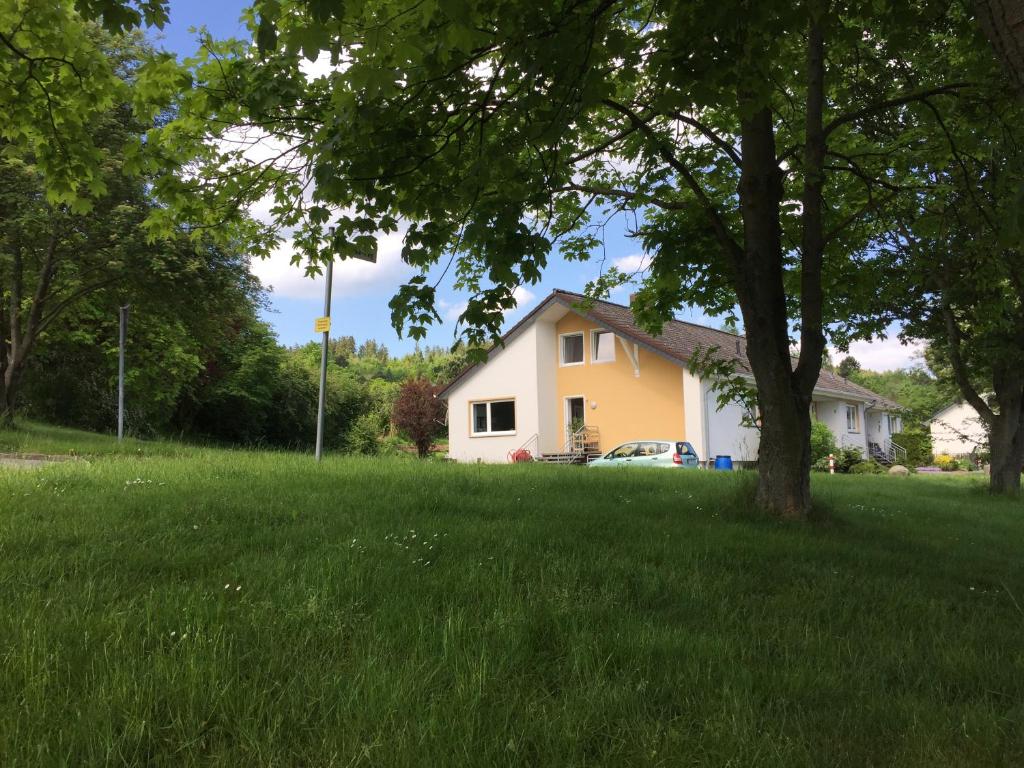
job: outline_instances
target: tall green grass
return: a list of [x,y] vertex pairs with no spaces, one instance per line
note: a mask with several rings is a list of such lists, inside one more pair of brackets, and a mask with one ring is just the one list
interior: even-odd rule
[[179,456],[190,455],[199,447],[181,442],[165,439],[142,440],[129,437],[118,443],[112,436],[29,421],[19,421],[14,429],[0,429],[0,453],[43,454],[58,456],[74,455],[83,457],[112,456]]
[[543,466],[456,466],[429,462],[332,458],[318,466],[304,456],[189,449],[189,456],[116,457],[0,476],[0,765],[364,765],[397,766],[481,765],[990,766],[1024,763],[1024,506],[989,498],[972,483],[938,478],[815,477],[815,494],[832,513],[825,525],[789,525],[765,521],[749,512],[750,478],[741,473],[609,471]]

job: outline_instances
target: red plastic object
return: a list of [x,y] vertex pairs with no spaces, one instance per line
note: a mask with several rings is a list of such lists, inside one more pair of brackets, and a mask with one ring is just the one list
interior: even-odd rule
[[532,454],[527,449],[519,449],[510,452],[508,457],[510,462],[515,463],[528,462],[533,460]]

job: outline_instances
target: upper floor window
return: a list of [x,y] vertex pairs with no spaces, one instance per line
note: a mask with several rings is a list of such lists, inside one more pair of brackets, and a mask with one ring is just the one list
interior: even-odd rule
[[854,405],[846,405],[846,414],[847,428],[848,432],[858,432],[860,428],[859,407]]
[[567,334],[561,336],[561,363],[563,366],[568,365],[578,365],[584,363],[584,336],[582,332]]
[[592,362],[596,363],[613,362],[615,359],[615,337],[614,333],[607,331],[592,331]]

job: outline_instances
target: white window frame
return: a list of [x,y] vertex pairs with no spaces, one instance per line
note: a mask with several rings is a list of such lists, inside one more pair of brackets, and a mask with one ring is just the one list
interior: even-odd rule
[[[846,414],[847,432],[853,434],[860,434],[860,408],[856,405],[846,404]],[[852,408],[854,416],[853,423],[853,427],[850,426],[850,414]]]
[[[611,331],[603,329],[591,329],[591,360],[592,364],[599,364],[614,363],[616,359],[616,335]],[[598,360],[598,339],[601,334],[606,334],[612,337],[611,349],[612,353],[611,359]]]
[[[559,334],[559,352],[558,350],[560,367],[570,367],[584,365],[586,361],[586,334],[582,331],[577,331]],[[575,336],[581,337],[582,359],[578,362],[566,362],[564,352],[564,338]]]
[[[470,437],[483,437],[506,436],[517,434],[518,418],[518,406],[514,397],[503,397],[484,400],[475,400],[469,402],[469,429]],[[493,403],[506,403],[511,401],[514,411],[514,426],[513,430],[491,431],[491,425],[492,418],[491,407]],[[486,405],[486,412],[487,430],[482,432],[476,431],[475,410],[476,405]]]

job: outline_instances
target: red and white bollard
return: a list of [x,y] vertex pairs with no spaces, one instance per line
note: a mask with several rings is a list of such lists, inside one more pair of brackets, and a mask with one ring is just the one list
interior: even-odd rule
[[834,454],[829,454],[828,458],[829,462],[829,470],[830,474],[835,474],[835,459]]

